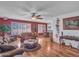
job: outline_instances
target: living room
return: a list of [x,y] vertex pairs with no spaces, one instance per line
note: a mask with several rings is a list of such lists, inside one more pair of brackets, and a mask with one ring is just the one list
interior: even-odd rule
[[0,56],[3,57],[79,57],[79,35],[78,37],[79,31],[79,1],[4,1],[0,1]]

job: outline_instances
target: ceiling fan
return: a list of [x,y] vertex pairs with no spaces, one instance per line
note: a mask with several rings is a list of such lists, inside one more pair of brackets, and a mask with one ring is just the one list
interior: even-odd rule
[[20,13],[20,15],[27,17],[29,16],[33,19],[44,19],[45,14],[47,16],[48,13],[47,12],[38,10],[36,7],[30,8],[28,8],[23,6],[21,7],[20,5],[20,10],[21,8],[23,12]]
[[36,15],[36,13],[32,13],[32,20],[33,18],[38,19],[43,19],[43,17],[40,17],[43,15]]

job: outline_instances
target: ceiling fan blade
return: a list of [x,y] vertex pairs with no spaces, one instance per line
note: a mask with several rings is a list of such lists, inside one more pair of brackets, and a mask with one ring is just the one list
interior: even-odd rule
[[19,8],[25,12],[30,12],[31,9],[30,6],[29,6],[24,3],[25,4],[19,4],[18,8]]
[[41,17],[41,15],[37,15],[36,17]]
[[44,19],[42,18],[37,18],[40,19]]
[[36,18],[38,19],[42,19],[44,18],[40,15],[37,15]]
[[32,13],[32,17],[34,17],[36,13]]
[[[46,4],[42,6],[38,7],[37,11],[45,11],[51,8],[52,6],[50,1],[50,4]],[[46,6],[46,7],[45,8],[45,6]]]
[[16,14],[22,15],[29,14],[29,12],[27,11],[25,11],[19,7],[17,7],[17,10]]

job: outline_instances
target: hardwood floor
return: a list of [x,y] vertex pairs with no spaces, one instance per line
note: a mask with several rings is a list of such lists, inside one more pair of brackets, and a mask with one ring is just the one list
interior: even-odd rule
[[74,48],[68,47],[69,46],[60,45],[56,43],[51,42],[50,38],[38,38],[39,42],[40,46],[41,44],[41,49],[37,50],[38,51],[28,52],[24,52],[23,55],[27,57],[79,57],[79,50],[78,50]]

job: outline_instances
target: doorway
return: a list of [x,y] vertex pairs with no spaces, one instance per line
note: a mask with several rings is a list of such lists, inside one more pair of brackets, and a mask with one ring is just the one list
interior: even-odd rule
[[36,23],[32,23],[32,29],[31,27],[33,34],[34,32],[38,33],[38,24]]

